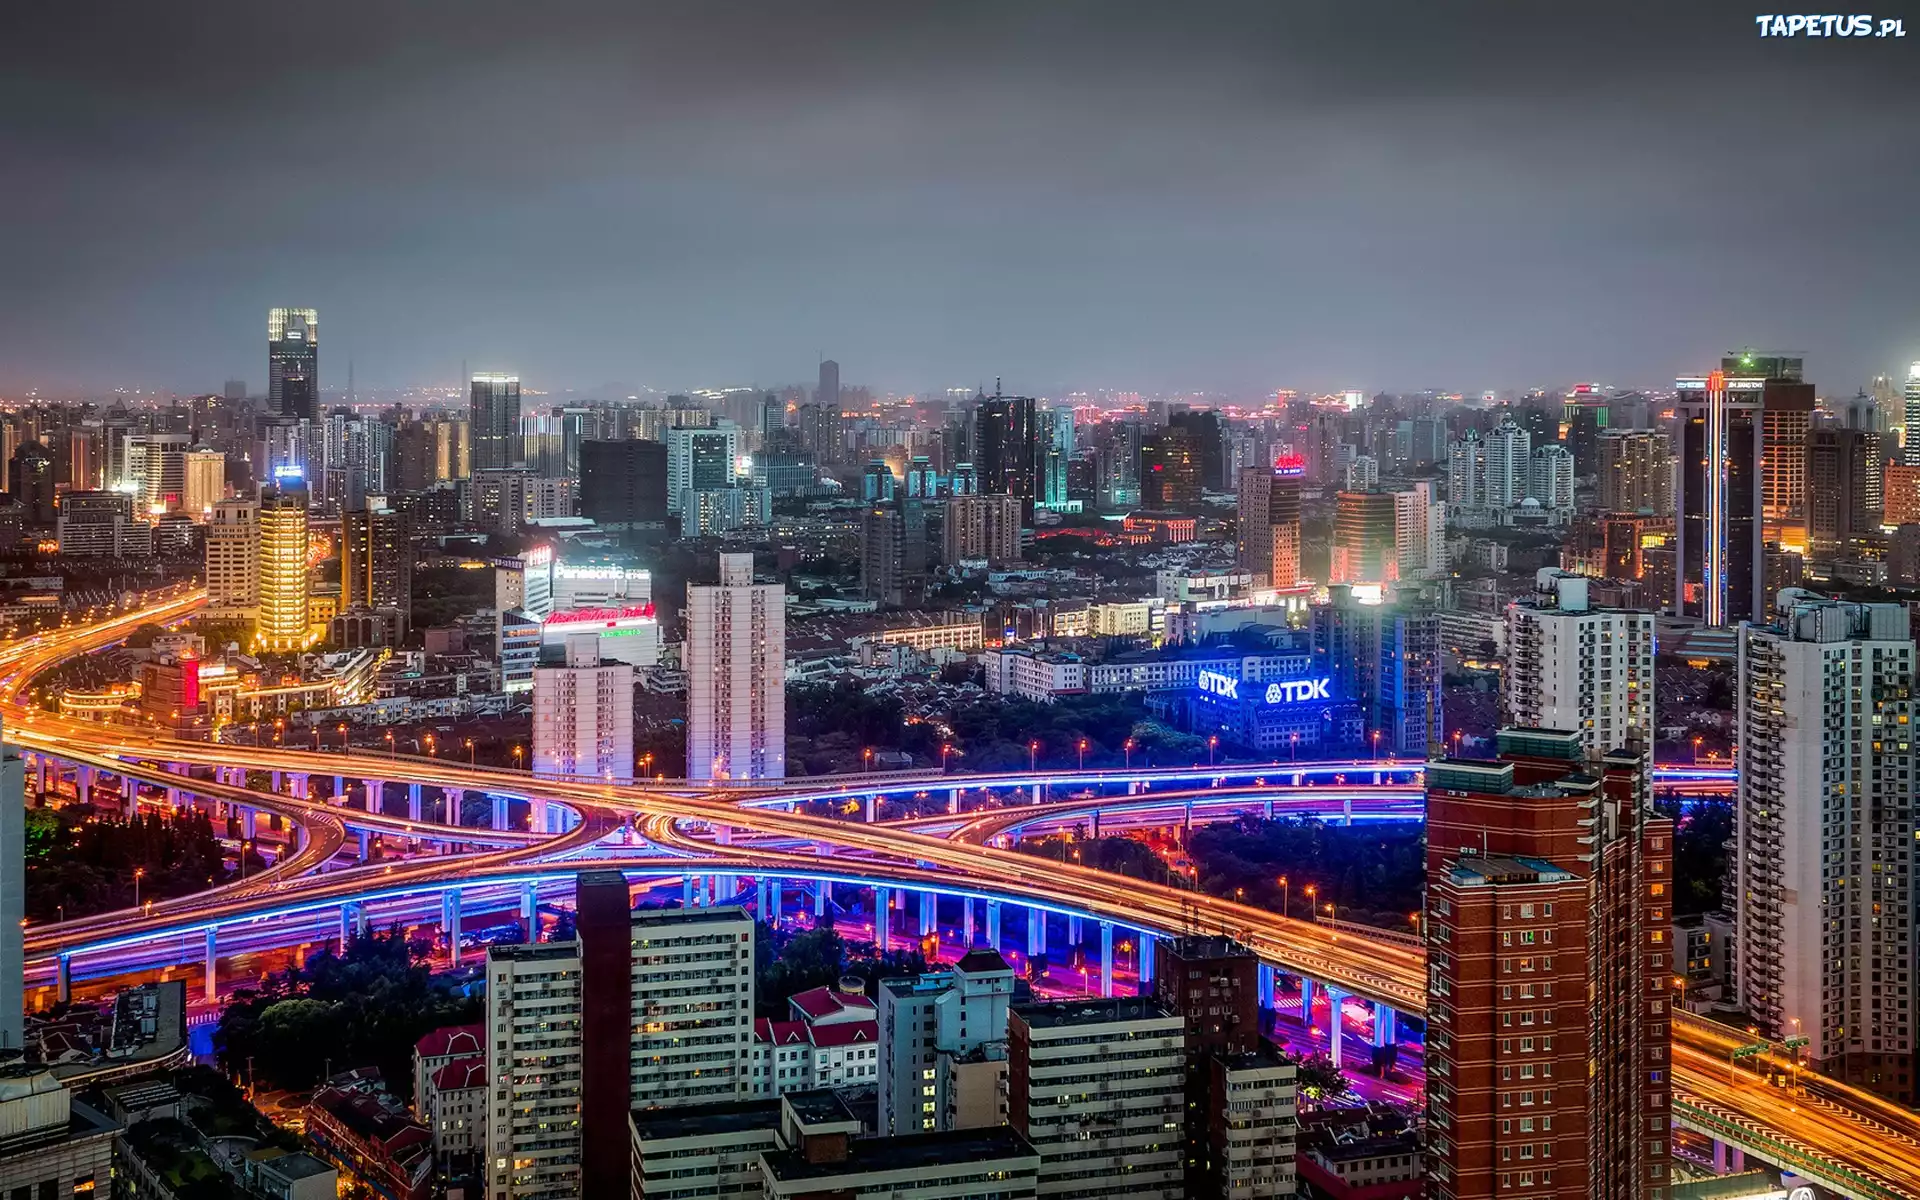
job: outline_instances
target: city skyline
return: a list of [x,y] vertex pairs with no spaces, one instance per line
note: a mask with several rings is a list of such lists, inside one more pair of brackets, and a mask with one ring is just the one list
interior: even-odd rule
[[[1644,385],[1690,371],[1740,342],[1804,352],[1823,387],[1840,392],[1920,357],[1920,309],[1898,264],[1910,260],[1913,78],[1901,44],[1760,40],[1749,12],[1635,8],[1519,16],[1504,8],[1378,4],[1365,13],[1221,6],[1193,15],[1103,7],[1100,22],[993,7],[910,15],[847,4],[824,13],[651,12],[580,7],[558,14],[482,8],[333,9],[297,40],[212,12],[192,33],[133,7],[111,23],[29,13],[4,53],[15,98],[0,131],[28,185],[0,202],[11,269],[0,303],[0,390],[211,389],[228,376],[260,384],[259,315],[289,301],[328,313],[328,377],[372,388],[453,376],[461,362],[496,364],[563,390],[616,380],[795,379],[829,356],[878,389],[1001,373],[1027,393],[1104,383],[1143,390],[1518,388],[1575,377]],[[1749,186],[1755,137],[1791,150],[1792,167]],[[1700,70],[1765,87],[1694,88]],[[288,157],[278,135],[296,126],[302,152]]]

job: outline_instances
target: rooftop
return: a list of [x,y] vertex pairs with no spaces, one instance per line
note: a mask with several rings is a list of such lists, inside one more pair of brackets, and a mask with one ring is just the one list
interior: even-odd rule
[[1038,1029],[1113,1023],[1124,1021],[1173,1019],[1173,1014],[1160,1002],[1150,997],[1130,997],[1110,999],[1081,999],[1013,1006],[1012,1010],[1028,1027]]
[[1465,886],[1478,886],[1504,884],[1565,882],[1574,878],[1573,874],[1547,861],[1535,858],[1490,856],[1456,858],[1448,868],[1452,882]]
[[422,1058],[430,1058],[454,1056],[459,1057],[482,1054],[485,1048],[482,1039],[485,1031],[482,1024],[443,1027],[430,1032],[415,1043],[415,1054]]
[[846,1161],[809,1163],[801,1151],[791,1150],[763,1153],[762,1160],[768,1173],[777,1180],[788,1181],[932,1168],[969,1168],[982,1175],[1010,1159],[1027,1159],[1037,1171],[1039,1157],[1029,1142],[1006,1125],[986,1128],[856,1140]]
[[679,1109],[638,1111],[631,1114],[631,1122],[635,1135],[642,1140],[661,1140],[762,1130],[772,1132],[778,1130],[781,1104],[778,1099],[691,1106]]

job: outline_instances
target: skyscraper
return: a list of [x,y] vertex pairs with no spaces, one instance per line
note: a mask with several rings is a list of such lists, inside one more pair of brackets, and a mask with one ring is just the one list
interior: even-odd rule
[[739,428],[729,421],[711,428],[676,427],[667,431],[667,504],[669,513],[681,513],[688,503],[688,493],[721,490],[735,485],[737,456],[739,452]]
[[664,443],[635,440],[588,440],[581,444],[580,513],[610,531],[666,531],[669,516],[668,449]]
[[1915,362],[1910,365],[1905,383],[1903,396],[1905,424],[1904,428],[1902,461],[1905,465],[1920,467],[1920,362]]
[[1673,496],[1673,457],[1669,436],[1661,430],[1615,430],[1603,434],[1599,440],[1599,504],[1602,511],[1629,513],[1645,510],[1661,514],[1671,512]]
[[634,669],[629,663],[602,661],[598,633],[578,633],[566,637],[563,662],[534,668],[532,770],[539,775],[626,783],[632,780],[635,767],[633,733]]
[[1392,493],[1339,491],[1336,497],[1329,583],[1380,585],[1398,580],[1398,552],[1396,542],[1396,507]]
[[974,441],[980,489],[983,494],[1010,494],[1021,500],[1023,522],[1032,523],[1038,491],[1036,404],[1032,398],[997,394],[993,397],[976,396]]
[[268,410],[272,415],[311,420],[318,410],[317,311],[311,308],[272,308],[269,314]]
[[404,635],[412,601],[413,550],[405,515],[382,507],[349,511],[342,514],[341,606],[394,610],[400,614],[400,633]]
[[472,470],[509,467],[521,462],[520,431],[521,384],[518,375],[484,372],[473,374],[470,384],[470,457]]
[[754,584],[751,553],[721,553],[718,585],[689,585],[685,656],[689,690],[687,772],[690,779],[779,779],[785,776],[784,662],[785,658],[785,588],[779,584]]
[[1270,468],[1250,467],[1241,471],[1238,498],[1238,564],[1270,587],[1292,588],[1299,579],[1301,499],[1300,486],[1305,464],[1296,456],[1289,455]]
[[186,451],[183,463],[184,491],[179,510],[195,521],[203,523],[209,519],[215,504],[226,497],[226,454],[216,449],[201,448]]
[[927,540],[924,504],[920,499],[901,495],[892,500],[870,503],[861,515],[861,595],[895,607],[911,607],[924,603],[927,579]]
[[1815,428],[1806,435],[1804,509],[1808,551],[1819,557],[1858,555],[1877,534],[1883,517],[1883,469],[1885,464],[1880,435],[1870,430],[1846,428]]
[[841,406],[840,381],[840,367],[836,360],[823,360],[819,365],[815,402],[834,414],[839,414]]
[[[610,1047],[628,1044],[626,1030],[613,1043],[597,1043],[594,1056],[586,1055],[581,1032],[584,1022],[581,942],[569,941],[490,946],[487,951],[486,980],[487,1023],[496,1034],[485,1038],[490,1103],[486,1121],[486,1200],[541,1200],[582,1195],[583,1062],[596,1057],[602,1065],[625,1067],[624,1060]],[[589,922],[592,891],[579,890],[579,924]]]
[[984,560],[994,567],[1019,561],[1021,556],[1021,518],[1018,498],[1004,495],[955,495],[945,505],[943,527],[943,559],[949,567],[965,560]]
[[1555,568],[1537,571],[1534,595],[1516,600],[1507,609],[1508,668],[1504,681],[1503,720],[1511,725],[1577,731],[1586,759],[1597,759],[1607,750],[1632,744],[1651,750],[1655,710],[1654,623],[1653,615],[1591,606],[1588,599],[1589,579]]
[[1199,503],[1202,490],[1200,458],[1189,430],[1169,427],[1148,433],[1141,438],[1139,474],[1142,506],[1157,510],[1190,507]]
[[1717,627],[1761,617],[1766,612],[1762,507],[1762,393],[1767,380],[1761,376],[1730,376],[1724,371],[1676,381],[1681,429],[1676,504],[1679,527],[1675,558],[1675,610]]
[[1915,971],[1913,845],[1916,817],[1912,782],[1915,646],[1904,605],[1840,603],[1792,588],[1773,625],[1741,627],[1738,651],[1738,796],[1733,864],[1737,916],[1733,968],[1739,1002],[1767,1036],[1804,1035],[1815,1064],[1909,1100],[1916,1019],[1911,989],[1897,984]]
[[1425,930],[1431,974],[1427,1045],[1430,1189],[1439,1200],[1592,1200],[1649,1200],[1667,1194],[1670,1134],[1671,822],[1652,810],[1646,756],[1632,750],[1610,750],[1593,762],[1572,730],[1503,729],[1496,761],[1429,761]]
[[1405,491],[1392,493],[1395,511],[1395,542],[1398,577],[1403,581],[1442,579],[1447,573],[1445,505],[1436,499],[1432,480],[1420,480]]
[[260,560],[258,545],[258,501],[237,499],[217,502],[210,517],[205,536],[205,585],[208,593],[206,613],[211,619],[253,620],[257,609]]
[[258,600],[254,642],[259,649],[278,652],[303,650],[309,645],[310,581],[308,563],[308,500],[304,478],[296,470],[283,468],[273,484],[262,489],[258,512]]

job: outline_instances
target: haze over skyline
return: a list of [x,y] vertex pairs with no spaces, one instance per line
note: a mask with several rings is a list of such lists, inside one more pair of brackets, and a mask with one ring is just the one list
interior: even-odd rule
[[1486,4],[978,5],[912,12],[879,5],[328,5],[294,30],[249,5],[197,4],[191,13],[117,3],[22,11],[0,51],[0,143],[15,182],[0,195],[0,393],[215,388],[230,375],[264,386],[266,309],[280,303],[320,310],[325,390],[343,388],[349,358],[363,390],[452,380],[461,365],[509,369],[548,392],[618,381],[663,388],[808,380],[820,353],[843,362],[847,381],[897,391],[1004,379],[1027,391],[1100,386],[1154,390],[1521,388],[1586,378],[1651,386],[1744,344],[1803,352],[1821,390],[1838,394],[1920,356],[1920,303],[1913,286],[1920,37],[1894,43],[1758,39],[1750,7],[1613,5],[1571,12]]

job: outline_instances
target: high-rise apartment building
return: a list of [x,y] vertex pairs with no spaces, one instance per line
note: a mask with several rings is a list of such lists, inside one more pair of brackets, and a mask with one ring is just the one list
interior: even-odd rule
[[1335,584],[1381,585],[1398,580],[1399,557],[1396,542],[1397,519],[1395,498],[1392,493],[1339,491],[1336,495],[1331,562],[1328,583]]
[[1002,1124],[1009,1008],[1014,987],[1014,971],[996,950],[975,946],[950,969],[881,980],[878,1005],[879,1083],[877,1131],[885,1136]]
[[1420,756],[1445,736],[1439,615],[1432,609],[1403,598],[1390,603],[1362,602],[1347,585],[1332,586],[1330,603],[1312,608],[1312,644],[1316,674],[1330,680],[1330,693],[1361,707],[1368,749],[1383,754]]
[[23,1038],[25,890],[26,867],[24,838],[26,805],[24,763],[15,745],[0,743],[0,868],[0,939],[0,1052],[18,1053],[26,1049]]
[[1596,759],[1607,750],[1629,745],[1652,749],[1655,711],[1654,618],[1651,614],[1595,607],[1589,601],[1589,579],[1557,568],[1544,568],[1537,572],[1534,594],[1515,601],[1506,609],[1508,666],[1503,697],[1504,721],[1517,726],[1576,731],[1588,759]]
[[[489,1101],[486,1119],[486,1200],[568,1200],[582,1195],[582,1141],[583,1003],[583,969],[580,941],[564,941],[543,944],[491,945],[487,952],[485,1047]],[[600,1059],[615,1058],[604,1046],[595,1046]],[[627,1042],[624,1031],[616,1046]]]
[[1484,505],[1495,508],[1509,508],[1521,503],[1530,493],[1533,437],[1511,417],[1507,416],[1486,438],[1483,444],[1486,457],[1485,478],[1487,490]]
[[1737,916],[1733,968],[1738,1000],[1767,1036],[1805,1036],[1815,1064],[1910,1100],[1915,1029],[1913,990],[1915,963],[1913,680],[1915,645],[1904,605],[1840,603],[1792,588],[1774,624],[1740,629],[1737,684],[1739,781],[1733,869]]
[[[1790,377],[1768,377],[1761,395],[1761,466],[1762,520],[1780,532],[1777,539],[1788,544],[1805,545],[1801,532],[1806,528],[1808,492],[1807,450],[1816,401],[1813,386],[1800,380],[1796,359]],[[1751,368],[1723,361],[1723,370],[1733,375]]]
[[205,583],[208,594],[206,614],[214,619],[253,620],[258,602],[260,556],[258,549],[258,502],[253,500],[230,500],[216,502],[205,533]]
[[670,509],[668,483],[668,449],[664,443],[633,440],[620,441],[586,440],[580,446],[580,515],[613,532],[638,530],[666,532]]
[[1574,505],[1575,458],[1567,448],[1555,442],[1534,448],[1529,463],[1528,497],[1549,512],[1569,512]]
[[1037,1195],[1065,1197],[1127,1196],[1139,1200],[1180,1200],[1184,1197],[1185,1021],[1154,998],[1091,999],[1013,1006],[1008,1025],[1008,1099],[1010,1124],[1040,1155]]
[[1436,499],[1432,481],[1417,481],[1405,491],[1393,493],[1395,517],[1395,547],[1398,579],[1405,581],[1429,580],[1443,578],[1447,572],[1445,528],[1445,505]]
[[841,398],[840,367],[836,360],[823,360],[819,365],[815,402],[823,407],[836,413],[840,412]]
[[535,667],[533,674],[532,769],[537,775],[630,783],[635,769],[633,730],[634,668],[628,663],[601,660],[599,635],[581,632],[565,638],[563,662]]
[[341,608],[359,607],[392,610],[400,614],[400,626],[403,634],[412,608],[413,549],[405,515],[383,507],[353,510],[342,513],[341,562]]
[[1157,510],[1192,507],[1200,502],[1202,490],[1202,465],[1193,435],[1186,429],[1164,428],[1145,434],[1141,439],[1139,474],[1142,506]]
[[1859,555],[1878,535],[1884,512],[1883,475],[1885,465],[1880,434],[1870,430],[1847,428],[1816,428],[1806,435],[1804,514],[1809,552],[1818,557]]
[[262,489],[257,516],[258,584],[254,643],[260,649],[279,652],[303,650],[311,643],[308,503],[304,478],[296,471],[284,468],[273,484]]
[[1679,466],[1676,475],[1676,503],[1679,532],[1675,548],[1675,610],[1718,627],[1761,617],[1766,612],[1762,458],[1763,446],[1762,394],[1769,380],[1763,375],[1735,375],[1721,369],[1705,376],[1676,380],[1680,426]]
[[619,871],[585,871],[577,878],[579,944],[583,975],[581,1039],[589,1050],[582,1063],[583,1139],[583,1196],[590,1200],[627,1197],[631,1166],[629,1112],[752,1100],[754,926],[752,917],[739,907],[632,911],[626,879]]
[[1909,367],[1903,393],[1904,424],[1902,462],[1909,466],[1920,467],[1920,362],[1913,362]]
[[688,502],[686,493],[720,490],[736,484],[736,466],[739,447],[739,428],[728,421],[710,428],[677,427],[667,431],[667,504],[669,513],[681,513]]
[[1298,582],[1300,567],[1301,482],[1305,469],[1302,461],[1290,456],[1269,468],[1245,468],[1239,476],[1237,564],[1255,576],[1256,582],[1277,588],[1290,588]]
[[1031,397],[996,395],[990,398],[977,395],[974,432],[975,458],[981,493],[1013,495],[1021,501],[1022,520],[1031,525],[1038,492],[1036,403]]
[[777,779],[785,777],[785,590],[781,584],[754,584],[751,553],[721,553],[718,585],[689,585],[684,659],[689,691],[687,774],[690,779]]
[[903,495],[893,500],[870,504],[861,514],[861,595],[895,607],[913,607],[924,603],[926,592],[928,547],[924,503],[920,499]]
[[183,462],[184,494],[179,510],[196,522],[203,523],[210,519],[214,504],[226,498],[226,454],[219,450],[200,448],[186,451]]
[[1636,750],[1608,750],[1595,761],[1573,730],[1507,729],[1499,733],[1497,761],[1441,760],[1427,764],[1428,821],[1425,930],[1430,978],[1427,1045],[1430,1194],[1444,1200],[1655,1200],[1668,1195],[1671,1128],[1672,822],[1651,809],[1647,757]]
[[520,442],[521,382],[517,375],[494,372],[475,373],[470,379],[470,464],[472,470],[508,468],[522,462]]
[[[59,496],[56,534],[61,555],[89,557],[125,557],[151,553],[151,528],[134,517],[132,498],[124,493],[112,491],[68,491]],[[245,548],[250,559],[255,550],[250,540]]]
[[1598,500],[1601,511],[1628,513],[1647,511],[1657,514],[1669,514],[1672,508],[1674,463],[1670,439],[1663,430],[1615,430],[1602,434],[1598,440],[1599,458]]
[[947,501],[944,510],[942,558],[949,567],[963,561],[986,560],[990,565],[999,566],[1019,561],[1021,557],[1021,511],[1018,498],[1004,495],[955,495]]
[[320,408],[317,362],[317,310],[310,308],[272,308],[269,313],[268,410],[272,415],[311,420]]
[[1190,935],[1156,941],[1149,985],[1154,998],[1184,1023],[1184,1163],[1186,1195],[1195,1196],[1211,1193],[1210,1184],[1226,1164],[1216,1160],[1210,1132],[1216,1116],[1209,1108],[1209,1093],[1213,1084],[1213,1059],[1235,1059],[1261,1049],[1259,963],[1249,948],[1224,936]]
[[1096,441],[1096,500],[1101,509],[1122,510],[1140,505],[1140,456],[1141,426],[1133,420],[1107,421],[1100,426]]

